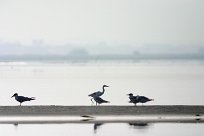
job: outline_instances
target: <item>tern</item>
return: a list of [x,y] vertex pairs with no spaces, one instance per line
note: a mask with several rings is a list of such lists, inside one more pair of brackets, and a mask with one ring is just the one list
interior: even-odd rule
[[141,104],[151,101],[155,100],[154,99],[150,99],[144,96],[138,96],[140,95],[134,96],[133,95],[131,92],[129,95],[128,93],[130,101],[128,102],[136,104],[135,105],[135,107],[137,103],[143,103]]
[[139,102],[139,96],[137,95],[138,96],[133,96],[133,94],[131,93],[126,95],[129,95],[129,99],[130,99],[129,103],[134,103],[136,107],[137,102],[138,104]]
[[26,101],[36,100],[35,99],[35,97],[30,97],[32,98],[21,96],[19,96],[18,93],[16,93],[10,98],[15,97],[16,101],[20,102],[20,107],[21,106],[21,102],[22,103]]

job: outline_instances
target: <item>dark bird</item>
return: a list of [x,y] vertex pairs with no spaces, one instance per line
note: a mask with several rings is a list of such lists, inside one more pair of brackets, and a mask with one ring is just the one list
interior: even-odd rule
[[140,95],[134,96],[133,95],[131,92],[129,95],[128,93],[130,101],[128,102],[136,104],[135,105],[135,107],[137,103],[145,103],[149,101],[153,101],[155,99],[150,99],[144,96],[138,96]]
[[16,101],[20,102],[20,107],[21,106],[21,102],[22,103],[26,101],[36,100],[35,99],[34,97],[28,98],[30,97],[18,96],[18,93],[16,93],[10,98],[15,97]]
[[139,102],[138,96],[133,96],[133,94],[131,92],[130,94],[126,94],[129,95],[129,99],[130,99],[129,103],[134,103],[136,107],[137,102],[138,104]]
[[105,87],[110,87],[106,85],[103,85],[102,90],[103,88],[102,92],[100,91],[98,91],[88,95],[88,96],[92,97],[91,100],[93,104],[92,98],[93,100],[93,97],[98,97],[103,95],[105,91]]
[[102,98],[95,96],[93,98],[95,101],[97,106],[98,103],[99,105],[103,103],[110,103],[110,102],[102,99]]

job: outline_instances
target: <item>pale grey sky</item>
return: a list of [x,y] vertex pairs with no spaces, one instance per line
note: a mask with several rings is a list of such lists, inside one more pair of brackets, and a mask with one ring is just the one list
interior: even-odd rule
[[87,44],[101,43],[102,42],[115,45],[120,44],[126,44],[136,46],[141,46],[146,44],[185,45],[204,45],[204,0],[0,0],[0,41],[17,42],[26,45],[31,44],[33,40],[42,40],[48,44],[59,44],[74,43],[86,45]]

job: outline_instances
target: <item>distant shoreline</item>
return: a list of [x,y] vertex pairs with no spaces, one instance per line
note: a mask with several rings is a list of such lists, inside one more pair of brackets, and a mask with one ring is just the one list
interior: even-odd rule
[[189,60],[193,60],[204,61],[204,55],[200,53],[201,54],[196,53],[188,54],[176,54],[172,53],[174,54],[124,54],[112,54],[92,55],[88,55],[90,54],[82,55],[75,55],[77,54],[71,55],[67,55],[69,54],[63,55],[50,54],[44,55],[40,54],[28,55],[30,54],[12,55],[0,55],[0,62],[26,61],[27,62],[39,61],[46,62],[46,61],[50,62],[54,61],[55,62],[77,61],[75,62],[81,61],[79,62],[84,61],[86,62],[91,61],[116,61],[123,60],[128,61],[126,60],[136,61],[155,60],[166,60],[164,61],[171,60],[180,60],[184,61]]

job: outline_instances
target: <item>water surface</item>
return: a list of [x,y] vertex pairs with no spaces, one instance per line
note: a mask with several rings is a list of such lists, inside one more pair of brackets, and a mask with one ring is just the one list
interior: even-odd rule
[[88,123],[82,123],[78,124],[74,123],[70,123],[66,124],[0,124],[0,127],[1,135],[25,136],[29,135],[30,136],[44,135],[55,136],[65,136],[69,135],[78,136],[85,135],[90,136],[94,135],[95,136],[113,136],[120,135],[131,136],[135,135],[142,136],[150,136],[148,135],[157,136],[170,136],[174,135],[185,136],[203,136],[204,130],[203,131],[204,124],[202,123],[196,123],[198,124],[192,123],[139,123],[141,124],[135,123],[94,123],[96,124]]

